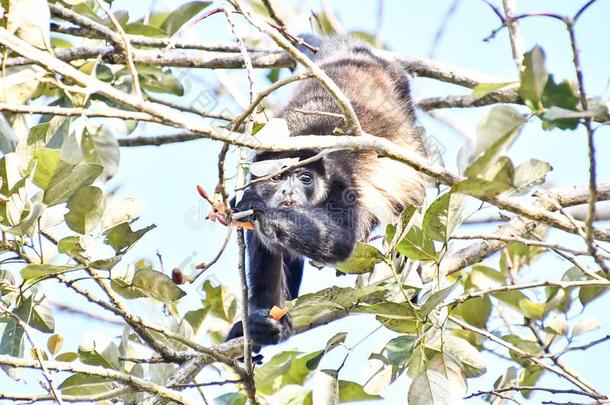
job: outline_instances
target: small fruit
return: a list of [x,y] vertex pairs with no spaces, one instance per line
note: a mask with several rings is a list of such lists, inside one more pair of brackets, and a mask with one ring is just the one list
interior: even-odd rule
[[271,309],[269,313],[270,316],[277,321],[281,320],[287,313],[287,310],[274,305]]

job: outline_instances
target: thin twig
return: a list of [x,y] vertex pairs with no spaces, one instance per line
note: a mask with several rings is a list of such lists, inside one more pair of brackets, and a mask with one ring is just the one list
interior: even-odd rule
[[[535,246],[555,250],[561,250],[578,256],[583,255],[590,255],[588,251],[576,249],[556,243],[551,243],[543,241],[527,239],[525,238],[513,236],[505,236],[489,234],[457,234],[451,235],[450,239],[466,239],[471,240],[475,239],[490,240],[497,240],[510,243],[515,242],[530,246]],[[610,260],[610,255],[600,254],[600,257]]]
[[[204,121],[191,119],[166,107],[147,102],[127,94],[83,73],[48,54],[35,48],[3,29],[0,29],[0,43],[27,57],[31,57],[44,66],[74,80],[78,83],[94,86],[99,93],[130,107],[164,119],[166,124],[178,126],[201,134],[206,137],[259,150],[282,151],[291,151],[309,149],[343,148],[347,149],[374,150],[381,156],[400,161],[448,186],[464,179],[437,165],[432,165],[422,157],[413,152],[398,146],[386,139],[365,134],[360,136],[304,136],[292,137],[290,144],[278,139],[271,139],[263,141],[215,127]],[[549,212],[543,208],[523,203],[508,197],[500,195],[496,196],[479,196],[480,199],[497,207],[572,233],[577,233],[577,229],[561,215]],[[610,230],[594,228],[594,238],[601,240],[610,240]],[[277,41],[285,41],[283,37]]]
[[453,306],[454,305],[463,303],[469,300],[495,294],[501,292],[525,290],[543,287],[557,287],[564,289],[582,287],[606,287],[610,288],[610,281],[606,280],[595,280],[573,281],[557,281],[547,280],[543,281],[519,284],[511,284],[483,290],[471,291],[465,293],[449,301],[442,303],[439,307]]
[[[99,366],[94,366],[77,363],[73,363],[54,361],[46,361],[46,367],[50,370],[64,371],[102,377],[128,385],[139,391],[146,391],[165,400],[172,400],[182,404],[191,404],[192,402],[178,392],[172,390],[160,385],[155,384],[145,379],[111,369]],[[4,355],[0,355],[0,364],[13,367],[38,369],[40,366],[36,360],[30,360]]]
[[243,8],[238,0],[229,0],[232,5],[246,18],[250,24],[273,39],[279,47],[286,51],[293,59],[302,64],[309,70],[326,90],[336,101],[339,107],[345,116],[346,124],[349,133],[353,135],[361,135],[363,131],[351,102],[343,92],[331,78],[319,67],[305,55],[294,46],[282,35],[273,29],[269,29],[267,24],[254,14]]
[[45,114],[57,116],[75,116],[109,118],[114,118],[124,120],[146,121],[151,122],[162,123],[162,120],[149,114],[141,112],[127,111],[106,107],[103,109],[98,110],[91,108],[85,108],[71,107],[73,108],[50,106],[40,106],[16,104],[10,104],[0,103],[0,111],[7,111],[16,113],[31,114]]
[[505,15],[507,20],[507,24],[513,59],[518,73],[521,71],[524,52],[523,37],[517,20],[513,20],[516,8],[516,0],[502,0]]
[[260,103],[263,100],[273,92],[282,87],[286,85],[294,82],[308,79],[315,77],[311,74],[297,74],[276,82],[272,85],[266,89],[258,93],[254,100],[250,102],[250,105],[246,108],[242,114],[235,118],[233,125],[233,129],[234,131],[238,130],[241,125],[246,118],[248,118]]
[[62,397],[52,378],[48,369],[42,356],[43,351],[39,348],[37,346],[31,334],[30,333],[28,325],[18,316],[11,311],[0,302],[0,313],[2,313],[6,316],[14,319],[14,320],[22,329],[31,346],[32,351],[37,362],[38,362],[39,368],[44,378],[47,382],[49,392],[58,404],[62,405],[63,403]]
[[132,79],[133,90],[136,96],[141,98],[142,94],[138,75],[133,58],[133,54],[132,47],[126,33],[108,5],[102,0],[96,0],[96,2],[101,9],[105,12],[117,31],[121,39],[122,43],[121,47],[124,52],[128,71]]
[[206,263],[202,263],[196,266],[198,272],[194,274],[191,278],[190,283],[194,283],[201,274],[202,274],[219,260],[226,248],[231,237],[232,233],[233,226],[228,226],[226,235],[221,247],[215,256],[210,262]]
[[270,16],[275,22],[281,26],[285,27],[286,25],[278,16],[273,7],[270,0],[262,0],[263,5],[264,5],[268,12]]
[[600,399],[604,399],[607,397],[592,387],[562,370],[559,370],[547,364],[543,361],[537,358],[533,357],[525,351],[483,329],[478,328],[467,323],[453,316],[449,316],[449,320],[461,327],[461,328],[487,338],[512,352],[517,356],[551,372],[568,381],[573,384],[584,392],[588,393],[593,398]]
[[[583,124],[587,133],[587,139],[589,166],[589,189],[588,212],[587,216],[584,222],[586,236],[585,238],[589,252],[606,275],[610,277],[610,269],[599,256],[597,248],[594,241],[593,230],[593,221],[595,217],[595,204],[597,200],[596,164],[594,138],[594,132],[591,125],[591,119],[585,116]],[[573,20],[565,19],[564,21],[568,31],[573,55],[573,62],[575,69],[579,89],[581,106],[584,112],[588,110],[588,102],[584,86],[584,80],[579,56],[579,52],[576,41]],[[577,14],[578,17],[592,2],[584,6]]]

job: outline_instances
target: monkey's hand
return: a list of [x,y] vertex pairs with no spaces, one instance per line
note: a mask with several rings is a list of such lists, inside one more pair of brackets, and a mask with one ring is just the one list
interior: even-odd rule
[[254,212],[251,216],[239,219],[242,221],[252,221],[265,212],[267,208],[266,205],[260,196],[255,192],[250,190],[246,190],[241,200],[234,206],[233,211],[236,212],[241,212],[251,210]]
[[269,315],[269,309],[263,309],[253,308],[249,315],[248,325],[248,332],[254,344],[265,345],[275,344],[286,339],[292,334],[293,326],[289,316],[287,315],[283,316],[280,320],[276,320]]

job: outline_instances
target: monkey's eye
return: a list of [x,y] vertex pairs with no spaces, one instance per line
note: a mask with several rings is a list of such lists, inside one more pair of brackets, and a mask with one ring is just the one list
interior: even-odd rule
[[312,182],[313,178],[312,174],[308,172],[303,172],[299,174],[298,179],[304,184],[309,184]]
[[281,174],[277,174],[277,175],[271,177],[270,180],[273,182],[278,182],[282,179],[282,175]]

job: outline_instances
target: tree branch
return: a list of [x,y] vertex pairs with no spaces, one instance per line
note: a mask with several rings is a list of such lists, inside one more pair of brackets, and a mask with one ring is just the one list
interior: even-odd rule
[[[61,362],[48,360],[46,363],[47,368],[51,370],[64,371],[98,376],[110,379],[128,385],[138,391],[145,391],[162,398],[166,400],[172,400],[182,404],[191,404],[191,402],[178,392],[152,383],[147,380],[114,370],[98,366],[93,366],[75,363]],[[0,355],[0,364],[13,367],[38,369],[40,367],[37,361],[18,358],[6,355]]]

